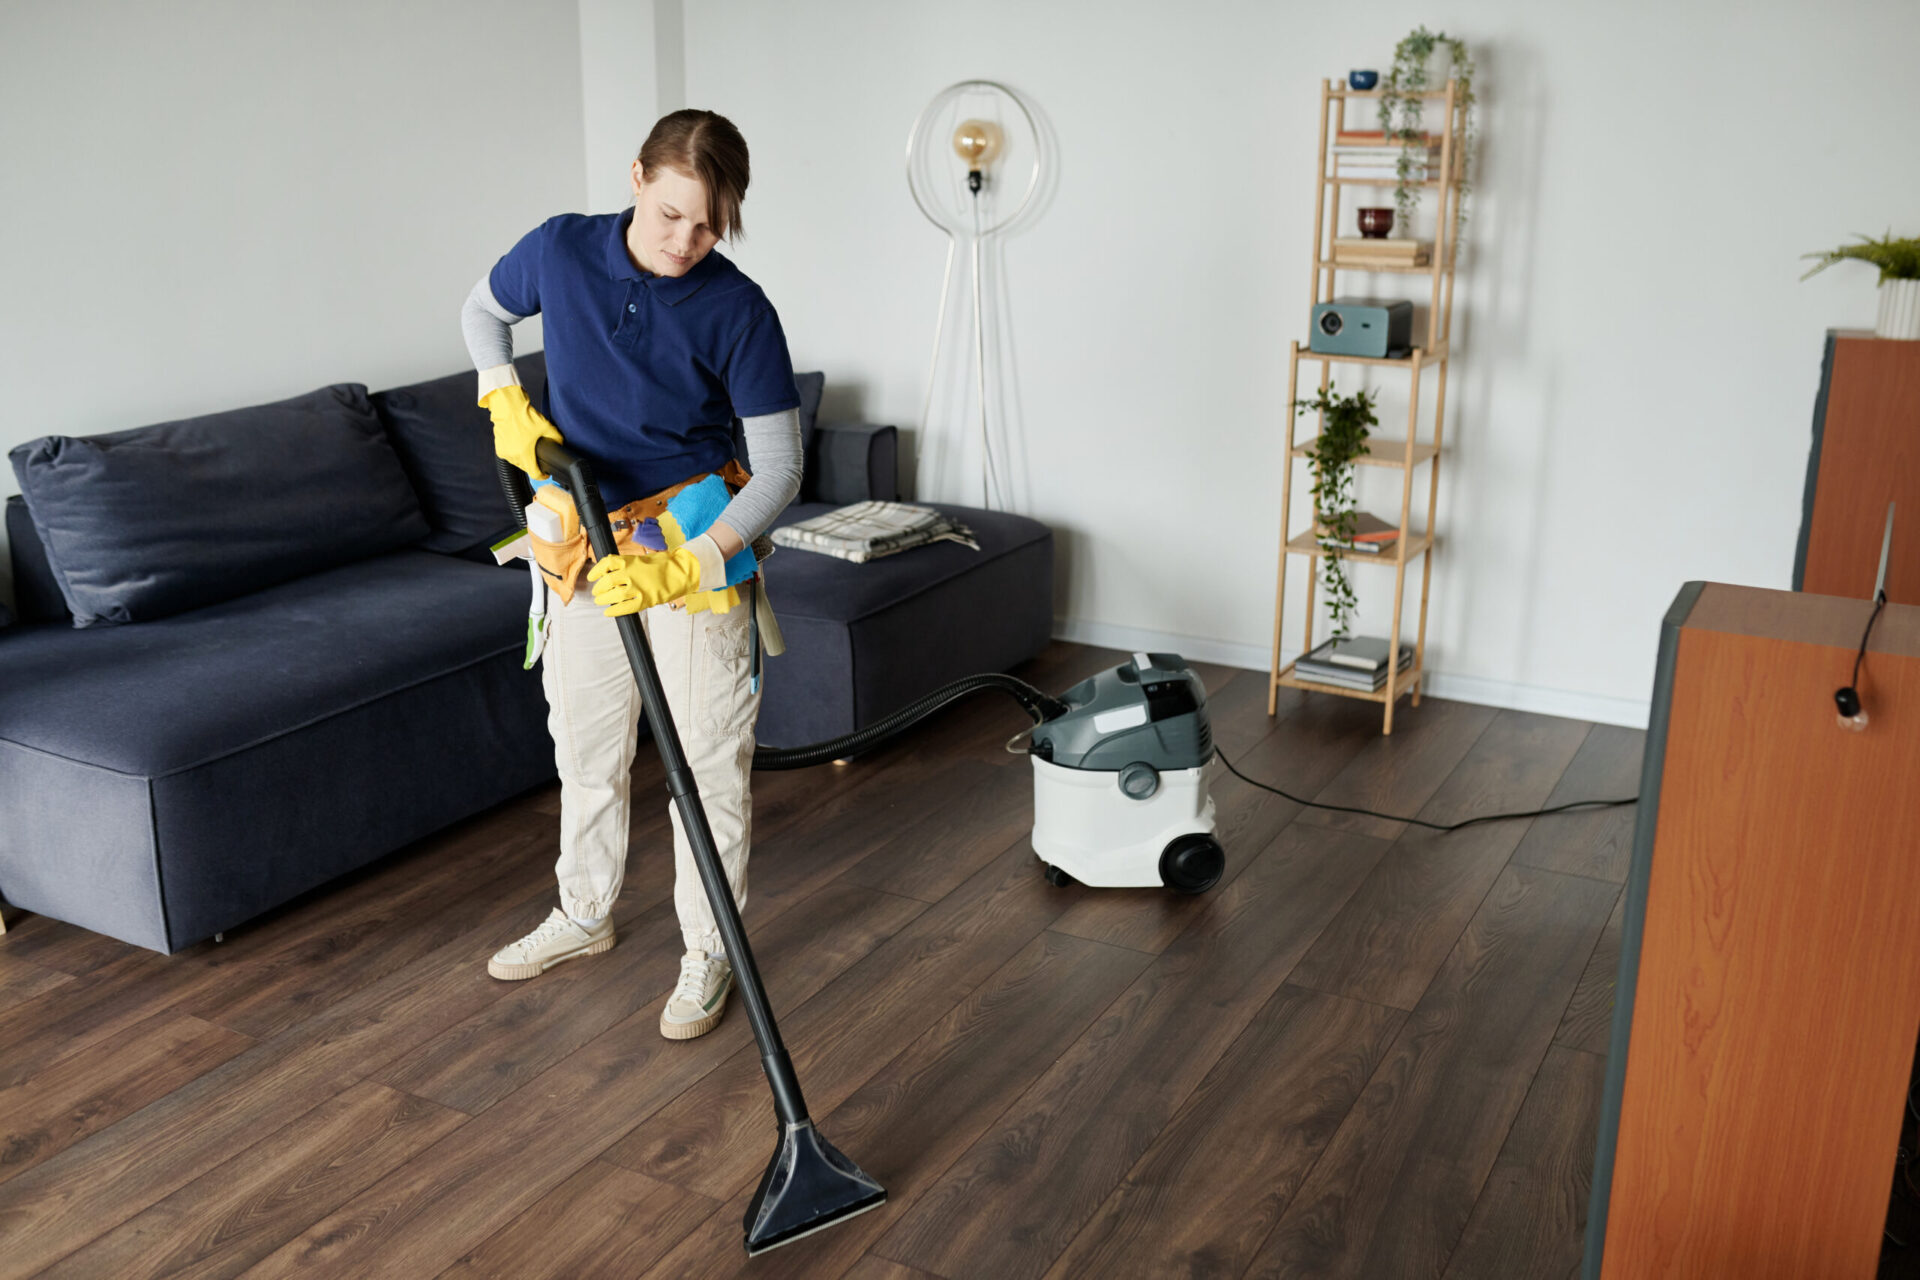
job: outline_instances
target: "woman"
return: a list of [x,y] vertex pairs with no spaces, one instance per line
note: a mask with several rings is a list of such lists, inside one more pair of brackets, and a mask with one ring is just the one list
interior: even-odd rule
[[[750,679],[753,542],[798,492],[802,464],[797,394],[783,331],[765,293],[713,247],[737,234],[749,173],[747,146],[732,123],[715,113],[683,109],[658,121],[631,167],[634,206],[616,215],[559,214],[522,238],[475,287],[463,310],[463,327],[500,456],[543,480],[533,449],[538,438],[563,439],[592,462],[623,553],[592,564],[570,502],[556,486],[541,486],[537,501],[555,511],[561,537],[535,546],[544,575],[563,603],[552,614],[542,673],[562,790],[558,907],[537,927],[490,958],[489,974],[507,980],[530,978],[563,961],[607,951],[615,941],[611,912],[623,879],[629,823],[629,778],[641,705],[613,617],[639,611],[735,899],[745,909],[751,812],[749,781],[759,696]],[[667,1038],[688,1039],[711,1031],[723,1014],[733,978],[677,809],[670,807],[676,866],[674,899],[687,951],[659,1024]],[[548,413],[531,406],[512,365],[511,324],[537,312],[544,316]],[[724,506],[704,532],[661,519],[664,502],[703,477]],[[752,476],[734,458],[732,419],[743,419]]]

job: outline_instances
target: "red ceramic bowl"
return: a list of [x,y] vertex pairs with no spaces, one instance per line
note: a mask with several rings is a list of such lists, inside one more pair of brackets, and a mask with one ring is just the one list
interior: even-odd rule
[[1386,238],[1392,229],[1396,211],[1391,207],[1362,207],[1357,210],[1358,226],[1363,237],[1370,238]]

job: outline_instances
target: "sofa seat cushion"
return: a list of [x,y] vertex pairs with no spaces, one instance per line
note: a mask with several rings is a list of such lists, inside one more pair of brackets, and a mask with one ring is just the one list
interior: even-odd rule
[[[945,504],[919,503],[949,515],[972,531],[979,551],[951,542],[938,542],[859,564],[816,552],[781,545],[770,558],[767,571],[770,597],[777,613],[848,623],[892,607],[910,596],[939,589],[943,585],[1025,547],[1052,539],[1050,529],[1039,521],[1015,514]],[[774,523],[779,527],[801,522],[836,509],[828,503],[795,503]]]
[[158,777],[216,759],[522,645],[527,588],[526,573],[409,549],[375,557],[194,611],[138,625],[80,631],[51,626],[10,629],[0,640],[0,740],[128,775]]
[[[943,684],[973,673],[1008,670],[1045,649],[1052,630],[1053,542],[1048,526],[1021,515],[931,503],[972,530],[981,550],[943,541],[861,564],[802,549],[780,547],[766,562],[768,592],[786,642],[785,654],[769,659],[756,733],[759,742],[781,748],[822,741],[865,727]],[[830,504],[795,504],[777,524],[797,522],[833,509]]]

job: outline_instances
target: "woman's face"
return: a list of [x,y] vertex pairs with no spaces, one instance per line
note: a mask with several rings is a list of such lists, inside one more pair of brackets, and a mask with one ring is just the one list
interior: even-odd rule
[[630,172],[637,207],[627,237],[628,249],[642,269],[664,277],[680,277],[696,266],[717,243],[718,237],[709,225],[709,197],[703,182],[664,166],[648,175],[636,159]]

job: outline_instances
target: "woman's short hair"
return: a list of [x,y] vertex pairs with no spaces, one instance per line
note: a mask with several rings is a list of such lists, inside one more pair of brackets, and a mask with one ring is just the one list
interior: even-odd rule
[[740,210],[749,182],[748,147],[736,126],[725,117],[707,110],[683,109],[662,117],[652,128],[637,157],[647,175],[653,175],[661,167],[671,168],[703,182],[709,197],[709,224],[720,239],[732,239],[742,230]]

